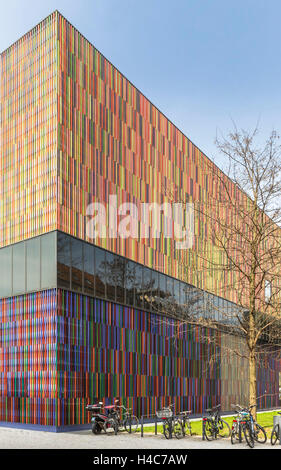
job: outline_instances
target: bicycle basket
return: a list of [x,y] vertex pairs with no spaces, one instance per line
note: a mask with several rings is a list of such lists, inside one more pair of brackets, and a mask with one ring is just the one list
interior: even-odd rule
[[173,415],[173,411],[169,409],[164,409],[157,411],[156,414],[158,418],[171,418]]

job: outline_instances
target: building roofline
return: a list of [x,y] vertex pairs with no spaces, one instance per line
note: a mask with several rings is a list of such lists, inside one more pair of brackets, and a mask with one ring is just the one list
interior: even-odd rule
[[50,17],[55,14],[56,14],[65,20],[70,26],[76,30],[79,35],[93,47],[131,86],[135,88],[137,92],[141,94],[157,111],[164,116],[165,119],[179,132],[206,158],[208,162],[212,165],[223,175],[228,179],[228,181],[236,187],[242,193],[249,199],[251,200],[251,197],[241,188],[233,181],[231,177],[226,174],[224,170],[223,170],[190,139],[177,125],[173,123],[171,119],[167,117],[165,113],[160,110],[145,94],[124,75],[103,53],[88,39],[79,31],[77,27],[72,24],[60,11],[56,9],[34,26],[27,32],[14,42],[10,46],[0,53],[0,57],[1,56],[21,40],[33,31],[36,27],[40,25]]
[[158,108],[144,93],[123,74],[103,53],[88,39],[63,15],[56,9],[20,37],[9,46],[0,53],[0,57],[4,54],[17,43],[22,40],[32,32],[36,27],[40,25],[50,17],[56,13],[64,19],[69,25],[75,29],[82,38],[88,42],[91,46],[95,48],[98,53],[113,67],[114,67],[121,76],[133,87],[161,114],[166,118],[168,122],[190,142],[211,164],[216,166],[218,170],[224,174],[229,180],[230,178],[218,166],[213,160],[209,157],[176,125],[171,119],[167,117],[165,113]]
[[6,48],[0,52],[0,56],[4,55],[6,53],[14,46],[19,42],[21,41],[27,36],[40,25],[46,21],[49,18],[56,13],[60,14],[62,16],[58,10],[55,10],[45,17],[35,25],[31,28],[25,33],[16,40],[13,42]]

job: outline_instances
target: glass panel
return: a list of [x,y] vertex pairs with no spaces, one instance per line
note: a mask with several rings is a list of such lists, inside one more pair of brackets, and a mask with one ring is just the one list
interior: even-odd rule
[[135,305],[138,309],[139,308],[143,309],[143,300],[142,281],[143,267],[140,265],[136,264],[135,267]]
[[105,296],[105,281],[106,277],[105,270],[105,251],[100,249],[96,247],[95,250],[95,274],[96,272],[95,281],[95,296],[100,297],[104,298]]
[[41,288],[43,289],[45,288],[56,287],[57,283],[56,255],[56,233],[54,232],[40,237],[41,249]]
[[185,300],[185,285],[184,283],[179,281],[178,283],[179,285],[179,294],[178,301],[181,313],[186,316],[188,312],[187,312]]
[[67,236],[61,233],[58,233],[58,249],[57,258],[58,280],[58,286],[64,288],[70,289],[70,268],[71,262],[70,264],[71,259],[70,252],[70,237]]
[[13,295],[26,292],[25,291],[25,243],[20,243],[18,244],[13,246]]
[[34,239],[26,241],[26,251],[27,273],[26,271],[27,277],[27,292],[38,290],[40,289],[40,238],[34,238]]
[[95,263],[94,261],[95,247],[88,244],[84,244],[84,292],[93,295],[95,294]]
[[219,298],[216,296],[214,296],[213,299],[213,318],[216,320],[218,320],[219,316]]
[[116,258],[118,258],[114,254],[106,252],[106,265],[105,263],[106,271],[106,298],[109,300],[115,301],[116,299],[116,287],[115,289],[116,283]]
[[124,285],[125,287],[126,267],[126,263],[124,258],[118,257],[115,261],[115,274],[116,294],[116,301],[122,303],[126,302],[125,301],[125,292]]
[[190,285],[187,285],[185,289],[186,293],[186,311],[189,316],[194,318],[198,317],[199,313],[198,311],[199,309],[198,302],[199,294],[197,289]]
[[149,310],[153,309],[152,308],[151,301],[151,270],[148,268],[144,267],[143,270],[143,295],[144,309]]
[[203,315],[207,318],[212,318],[213,316],[213,297],[215,297],[211,294],[207,293],[206,296],[205,311],[205,315]]
[[167,294],[166,289],[166,276],[163,274],[159,273],[159,310],[163,312],[165,312],[165,306],[166,308],[165,302],[166,296]]
[[0,297],[7,297],[12,295],[12,249],[11,247],[7,247],[0,250],[0,280],[1,278],[0,287]]
[[178,280],[174,280],[174,294],[175,302],[177,306],[180,305],[180,295],[179,291],[180,283]]
[[151,270],[151,300],[150,304],[152,308],[152,311],[158,311],[159,301],[158,296],[159,298],[159,273],[156,271]]
[[83,251],[82,247],[84,243],[80,241],[75,239],[71,239],[71,245],[72,275],[72,280],[71,289],[82,292],[83,282]]
[[135,275],[135,263],[131,261],[126,260],[126,264],[125,271],[126,275],[125,276],[125,287],[126,297],[125,302],[129,305],[134,305],[134,295]]
[[186,305],[186,298],[185,300],[186,294],[186,288],[185,290],[186,284],[182,282],[180,282],[179,285],[179,302],[181,306],[185,307]]
[[167,280],[167,299],[170,303],[174,301],[174,280],[170,277],[168,275]]

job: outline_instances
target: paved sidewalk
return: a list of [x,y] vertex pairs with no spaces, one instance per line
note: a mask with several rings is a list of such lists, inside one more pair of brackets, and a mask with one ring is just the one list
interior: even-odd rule
[[[211,442],[203,441],[201,437],[186,438],[178,440],[174,438],[170,440],[166,440],[162,434],[156,436],[153,434],[146,435],[142,438],[139,433],[130,435],[127,433],[120,433],[116,436],[102,434],[97,436],[92,434],[91,430],[78,431],[63,433],[55,433],[7,428],[0,428],[0,449],[100,449],[163,449],[202,449],[250,449],[245,443],[234,445],[231,444],[230,439],[224,440],[224,439]],[[272,446],[268,440],[266,444],[256,444],[254,449],[281,449],[280,445]]]

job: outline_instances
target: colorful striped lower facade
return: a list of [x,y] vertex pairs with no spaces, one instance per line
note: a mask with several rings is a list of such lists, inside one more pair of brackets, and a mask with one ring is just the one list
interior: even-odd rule
[[[102,400],[107,404],[118,398],[126,406],[132,407],[137,415],[150,415],[163,405],[174,402],[177,409],[192,409],[194,414],[201,414],[209,406],[221,403],[224,410],[229,410],[231,402],[244,402],[247,379],[247,365],[238,359],[235,363],[222,355],[222,348],[214,346],[212,342],[213,331],[204,332],[210,337],[210,342],[201,342],[199,328],[189,327],[181,331],[175,321],[166,321],[160,316],[68,291],[54,289],[0,300],[0,421],[2,425],[27,425],[57,431],[89,424],[89,416],[85,409],[87,403]],[[266,398],[261,399],[260,406],[273,407],[278,405],[278,378],[279,370],[276,364],[270,364],[258,372],[258,389],[261,395],[267,390]],[[218,339],[222,346],[229,338],[221,335]]]

